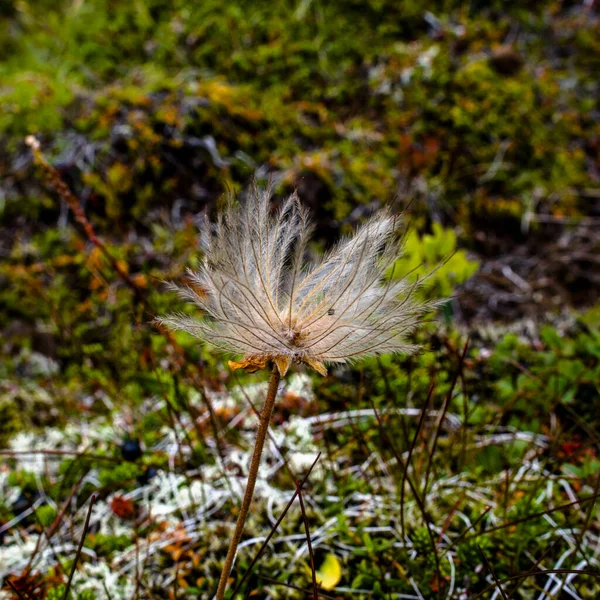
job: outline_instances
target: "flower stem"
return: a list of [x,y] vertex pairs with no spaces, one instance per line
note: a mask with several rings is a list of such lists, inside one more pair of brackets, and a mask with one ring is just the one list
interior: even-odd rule
[[223,600],[228,580],[233,564],[239,542],[241,538],[252,499],[264,444],[273,410],[281,375],[274,364],[271,374],[266,400],[260,416],[260,420],[255,442],[248,480],[242,503],[238,517],[234,534],[230,544],[220,579],[216,596],[216,600]]

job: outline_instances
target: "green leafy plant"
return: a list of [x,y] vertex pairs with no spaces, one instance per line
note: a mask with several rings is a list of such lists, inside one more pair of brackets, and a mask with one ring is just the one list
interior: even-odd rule
[[546,326],[540,330],[541,351],[536,351],[527,343],[514,334],[507,335],[499,342],[490,358],[492,373],[498,378],[495,385],[499,400],[523,416],[536,414],[539,410],[557,410],[572,422],[582,425],[588,419],[593,423],[600,398],[597,383],[600,379],[600,331],[588,327],[572,336],[561,335],[554,327]]
[[420,236],[416,232],[412,231],[407,235],[404,253],[394,264],[391,271],[394,278],[407,277],[411,281],[423,280],[428,274],[419,293],[429,296],[446,297],[451,295],[456,287],[464,282],[476,272],[479,266],[478,262],[469,258],[464,250],[457,250],[457,236],[453,229],[445,229],[438,223],[434,223],[432,233]]

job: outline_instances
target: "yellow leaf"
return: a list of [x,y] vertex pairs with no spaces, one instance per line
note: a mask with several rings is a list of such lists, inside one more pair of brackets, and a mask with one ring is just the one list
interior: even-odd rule
[[316,572],[316,579],[319,586],[324,590],[328,591],[334,589],[340,581],[342,576],[341,564],[334,554],[329,553],[326,556],[320,568]]

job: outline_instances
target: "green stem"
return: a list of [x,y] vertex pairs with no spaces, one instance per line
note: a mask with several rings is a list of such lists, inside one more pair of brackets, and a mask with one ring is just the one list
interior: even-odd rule
[[228,580],[233,564],[239,542],[241,538],[252,499],[264,444],[273,411],[279,383],[281,379],[278,369],[274,364],[271,374],[266,400],[261,415],[253,452],[248,480],[241,508],[238,517],[234,534],[230,544],[221,575],[215,600],[223,600]]

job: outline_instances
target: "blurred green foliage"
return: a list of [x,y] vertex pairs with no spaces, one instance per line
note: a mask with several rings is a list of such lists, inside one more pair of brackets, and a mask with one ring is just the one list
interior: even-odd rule
[[418,291],[424,295],[435,298],[447,298],[452,294],[456,287],[469,279],[477,270],[479,265],[477,261],[469,259],[464,250],[457,250],[457,237],[453,229],[444,229],[439,223],[434,223],[432,234],[419,235],[413,231],[409,232],[405,240],[404,254],[392,265],[392,277],[397,278],[405,277],[412,282],[422,282]]
[[[390,201],[397,195],[413,199],[418,213],[433,209],[468,232],[491,215],[517,221],[530,212],[549,212],[557,216],[582,214],[599,183],[595,171],[600,131],[595,109],[600,52],[597,21],[552,0],[530,5],[438,3],[426,7],[413,1],[265,2],[190,5],[182,1],[139,0],[116,7],[108,0],[39,3],[25,0],[7,4],[0,54],[0,134],[6,147],[16,151],[26,133],[44,134],[58,156],[73,147],[73,133],[95,143],[93,163],[76,157],[72,177],[94,195],[93,208],[111,220],[132,216],[144,222],[149,207],[172,202],[198,182],[210,197],[239,189],[262,167],[276,173],[281,192],[297,186],[326,220],[345,220],[357,202]],[[6,201],[21,199],[23,190],[15,190]]]
[[586,326],[574,336],[566,337],[548,325],[541,329],[540,336],[541,348],[533,349],[513,334],[506,335],[496,346],[490,360],[491,371],[498,379],[495,385],[499,403],[510,406],[512,425],[518,425],[540,411],[557,412],[565,422],[575,420],[582,435],[590,434],[586,424],[595,423],[600,395],[598,388],[600,377],[600,331],[597,325],[594,329]]
[[51,526],[57,516],[57,510],[53,506],[47,505],[43,505],[36,509],[36,518],[41,526],[47,529],[47,528]]

